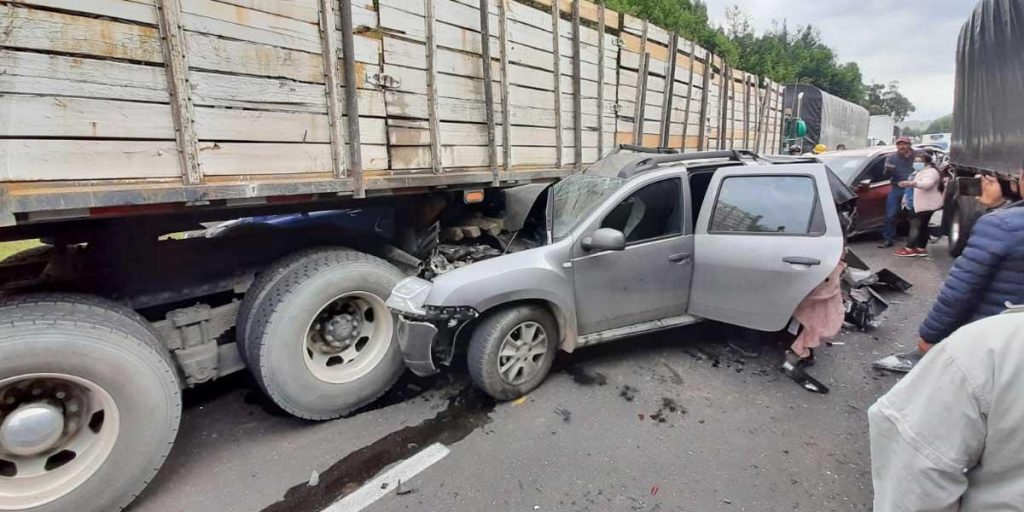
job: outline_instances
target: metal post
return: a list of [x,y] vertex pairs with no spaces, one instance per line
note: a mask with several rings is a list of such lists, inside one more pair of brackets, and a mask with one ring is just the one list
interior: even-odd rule
[[346,173],[345,158],[345,142],[343,130],[343,115],[342,100],[340,96],[341,80],[338,58],[338,50],[339,46],[336,27],[336,14],[333,0],[320,0],[320,29],[322,45],[323,68],[327,93],[327,101],[333,173],[336,178],[344,178]]
[[704,67],[702,95],[701,99],[698,150],[703,152],[707,147],[707,137],[708,112],[710,97],[711,80],[712,62],[712,54],[708,51],[706,54]]
[[744,115],[743,125],[744,129],[744,149],[752,149],[751,141],[750,120],[752,115],[751,112],[750,77],[748,73],[744,72],[744,105],[743,109]]
[[635,144],[643,146],[646,103],[647,89],[647,82],[650,57],[649,53],[646,52],[642,55],[640,69],[638,73],[638,81],[637,98],[635,112],[634,134]]
[[560,39],[559,26],[560,22],[559,1],[551,1],[551,8],[553,49],[554,96],[555,128],[556,167],[561,168],[563,165],[563,125],[562,120],[561,97],[562,93],[561,86],[561,70]]
[[499,27],[500,57],[501,93],[503,128],[502,138],[503,154],[503,166],[506,172],[511,171],[511,159],[512,155],[511,138],[511,107],[509,103],[509,80],[508,65],[509,57],[507,21],[507,0],[499,0]]
[[666,76],[666,84],[663,90],[663,96],[660,147],[669,147],[670,131],[674,96],[675,74],[677,66],[678,35],[673,34],[670,41],[669,54],[670,59]]
[[424,0],[425,20],[425,36],[427,75],[427,91],[431,166],[434,173],[440,175],[443,171],[443,164],[441,154],[440,131],[438,108],[437,76],[436,63],[437,45],[435,35],[435,5],[434,0]]
[[202,177],[199,160],[198,140],[194,125],[195,114],[188,83],[189,68],[185,48],[184,32],[181,21],[182,17],[179,0],[160,0],[157,4],[160,16],[159,25],[161,36],[162,49],[166,65],[167,88],[171,99],[171,109],[174,126],[182,180],[185,185],[195,185],[201,183]]
[[365,198],[365,187],[361,157],[361,140],[359,122],[359,111],[357,91],[357,80],[355,68],[354,43],[351,0],[341,0],[341,10],[340,14],[342,41],[342,65],[345,87],[345,111],[347,123],[348,161],[349,176],[353,180],[354,198]]
[[682,142],[679,149],[683,152],[686,151],[692,100],[694,72],[695,55],[696,45],[692,40],[690,44],[688,82],[684,117],[683,121]]
[[577,170],[581,170],[583,165],[582,158],[583,151],[582,144],[582,108],[581,85],[581,66],[580,23],[580,19],[579,0],[572,0],[572,16],[573,70],[574,120],[574,163]]
[[488,164],[493,176],[492,182],[495,186],[500,183],[500,176],[497,161],[494,110],[493,80],[491,64],[489,16],[489,0],[480,0],[479,4],[481,35],[481,56],[484,87],[485,113],[488,149]]
[[[598,61],[598,87],[597,92],[598,114],[597,122],[598,128],[598,158],[604,154],[604,96],[605,74],[605,32],[606,28],[605,15],[605,5],[602,3],[598,5],[598,34],[599,32],[598,47],[599,54]],[[552,4],[557,4],[557,1],[553,1]]]
[[649,24],[647,20],[642,20],[641,42],[634,102],[634,144],[641,146],[643,145],[643,140],[644,108],[643,104],[645,93],[647,68],[645,62],[647,51]]

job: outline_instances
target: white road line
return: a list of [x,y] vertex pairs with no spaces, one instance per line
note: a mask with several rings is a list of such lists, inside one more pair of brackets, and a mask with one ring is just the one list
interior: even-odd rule
[[357,490],[326,508],[322,512],[359,512],[381,498],[396,490],[399,479],[405,484],[416,475],[442,459],[451,452],[444,444],[436,443],[403,461],[365,484]]

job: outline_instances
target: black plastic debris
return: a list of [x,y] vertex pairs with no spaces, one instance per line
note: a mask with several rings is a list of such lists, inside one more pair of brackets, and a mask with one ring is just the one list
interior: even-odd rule
[[876,272],[878,284],[883,285],[902,292],[905,292],[911,288],[912,284],[902,278],[890,270],[888,269],[882,269]]

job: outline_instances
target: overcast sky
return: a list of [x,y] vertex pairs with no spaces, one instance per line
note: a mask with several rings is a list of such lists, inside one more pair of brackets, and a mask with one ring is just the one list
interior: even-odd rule
[[726,7],[737,5],[750,13],[755,30],[762,31],[771,27],[772,20],[787,19],[790,26],[812,23],[819,28],[824,42],[837,51],[841,62],[851,61],[858,62],[866,83],[899,81],[901,90],[917,108],[908,120],[929,120],[952,112],[953,100],[956,43],[960,28],[978,3],[974,0],[707,0],[712,23],[724,23]]

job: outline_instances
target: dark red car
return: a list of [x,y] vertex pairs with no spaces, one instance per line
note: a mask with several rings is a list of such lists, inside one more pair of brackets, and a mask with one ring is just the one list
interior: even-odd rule
[[[868,148],[824,153],[816,156],[822,161],[858,195],[857,210],[850,232],[856,234],[879,230],[884,226],[886,201],[891,187],[890,178],[883,173],[885,157],[896,152],[896,146],[875,146]],[[929,152],[940,166],[946,161],[946,154],[936,148],[921,146],[914,149]]]

